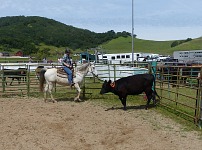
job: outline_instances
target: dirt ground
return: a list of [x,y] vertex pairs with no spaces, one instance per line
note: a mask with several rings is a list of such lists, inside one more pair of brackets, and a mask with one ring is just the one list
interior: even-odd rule
[[124,111],[120,109],[113,109],[106,111],[110,106],[108,107],[100,105],[91,101],[87,101],[79,103],[76,103],[72,101],[61,101],[57,103],[44,103],[42,99],[30,98],[0,98],[0,150],[201,150],[202,146],[202,139],[196,131],[185,131],[183,127],[169,118],[166,118],[156,112],[152,109],[147,110],[139,109]]

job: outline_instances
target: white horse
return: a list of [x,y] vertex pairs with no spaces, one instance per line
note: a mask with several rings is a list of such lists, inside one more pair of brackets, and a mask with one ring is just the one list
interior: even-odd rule
[[[40,73],[40,89],[42,93],[43,89],[44,89],[44,100],[46,103],[47,99],[47,92],[49,92],[51,99],[54,102],[58,102],[53,98],[52,93],[53,85],[54,83],[58,83],[58,84],[66,86],[69,85],[69,82],[67,78],[67,74],[65,72],[64,74],[59,72],[57,68],[51,68],[49,69],[42,69]],[[77,94],[75,98],[74,97],[74,101],[81,101],[79,97],[80,97],[80,91],[81,93],[80,85],[82,82],[84,78],[87,74],[89,72],[91,72],[94,76],[94,73],[95,67],[93,63],[87,63],[75,68],[75,76],[73,79],[74,84],[75,82],[74,87],[76,88],[77,92]],[[46,82],[45,89],[44,87],[43,84],[44,86],[45,80]]]

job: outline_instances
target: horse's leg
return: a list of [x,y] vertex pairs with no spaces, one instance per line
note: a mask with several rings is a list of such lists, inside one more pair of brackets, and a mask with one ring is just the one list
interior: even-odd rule
[[11,86],[14,80],[14,77],[12,77],[12,82],[11,80],[10,84]]
[[53,83],[52,82],[48,82],[48,91],[51,97],[51,100],[54,102],[52,103],[58,102],[53,98],[52,91],[53,87]]
[[81,101],[80,96],[80,94],[81,90],[78,83],[75,83],[74,85],[77,90],[77,94],[75,98],[74,97],[74,101]]
[[44,102],[47,102],[47,95],[48,87],[48,83],[45,84],[44,93]]

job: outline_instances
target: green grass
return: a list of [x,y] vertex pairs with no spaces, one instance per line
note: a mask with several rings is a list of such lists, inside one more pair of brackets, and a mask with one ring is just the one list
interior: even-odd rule
[[29,58],[19,58],[5,57],[0,57],[0,63],[9,63],[7,62],[11,63],[22,62],[28,62],[29,60]]
[[202,48],[202,37],[194,39],[193,40],[179,45],[175,47],[168,49],[167,52],[168,54],[168,52],[173,53],[174,51],[187,50],[201,50]]
[[[134,41],[134,52],[135,52],[156,53],[162,54],[165,49],[169,49],[172,42],[173,41],[158,41],[144,40],[135,38]],[[132,44],[131,37],[123,38],[125,37],[119,37],[121,38],[114,39],[107,43],[102,45],[102,48],[106,50],[107,53],[116,53],[131,52],[132,48]]]
[[[171,48],[171,45],[173,41],[158,41],[146,40],[135,38],[134,41],[134,52],[135,52],[156,53],[164,55],[173,55],[174,50],[175,51],[186,50],[198,50],[202,49],[202,37],[200,38],[193,39],[193,40],[179,45],[175,47]],[[125,37],[119,37],[121,38],[114,39],[110,41],[107,43],[102,44],[101,46],[104,50],[104,52],[109,53],[118,53],[131,52],[132,50],[132,41],[131,37],[123,38]]]

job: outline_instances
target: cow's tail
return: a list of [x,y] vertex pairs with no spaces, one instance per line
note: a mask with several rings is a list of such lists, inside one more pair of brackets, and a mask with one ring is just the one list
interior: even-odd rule
[[161,98],[158,94],[154,88],[153,94],[154,92],[154,95],[158,97],[160,100]]
[[39,87],[41,92],[43,92],[44,85],[45,81],[45,76],[44,75],[46,71],[45,69],[41,69],[39,76]]

